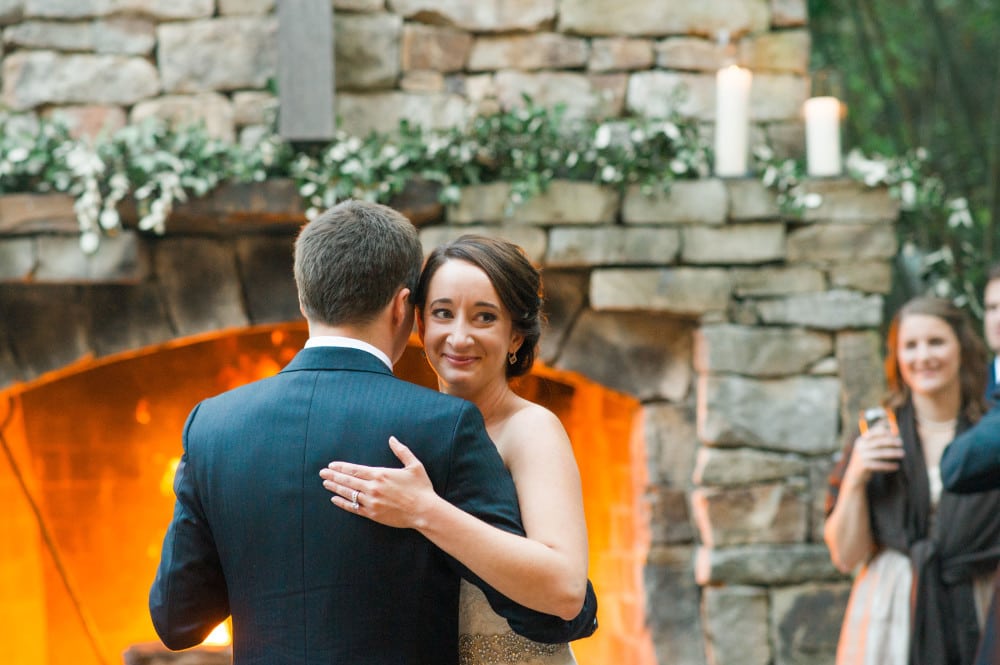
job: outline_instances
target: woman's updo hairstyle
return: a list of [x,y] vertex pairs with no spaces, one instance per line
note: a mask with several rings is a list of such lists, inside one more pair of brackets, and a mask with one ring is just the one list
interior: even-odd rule
[[462,260],[481,269],[487,276],[512,320],[513,331],[523,337],[523,342],[516,353],[516,362],[506,364],[506,375],[508,379],[528,374],[535,360],[543,316],[541,310],[543,301],[540,271],[528,259],[522,248],[503,239],[479,235],[467,234],[434,249],[426,261],[413,297],[418,313],[422,316],[427,296],[429,283],[436,272],[443,264],[452,259]]

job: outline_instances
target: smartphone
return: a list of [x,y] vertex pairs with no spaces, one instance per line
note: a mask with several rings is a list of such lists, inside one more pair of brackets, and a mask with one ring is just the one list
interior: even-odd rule
[[859,419],[859,428],[861,433],[864,434],[875,427],[885,425],[894,435],[897,431],[893,415],[880,405],[862,410]]

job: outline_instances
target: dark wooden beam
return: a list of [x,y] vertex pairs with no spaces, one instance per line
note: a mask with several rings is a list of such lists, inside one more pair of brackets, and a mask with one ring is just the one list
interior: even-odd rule
[[335,130],[334,93],[335,83],[333,18],[332,3],[328,0],[281,0],[277,3],[278,27],[278,57],[279,133],[286,140],[292,142],[326,142],[333,138]]

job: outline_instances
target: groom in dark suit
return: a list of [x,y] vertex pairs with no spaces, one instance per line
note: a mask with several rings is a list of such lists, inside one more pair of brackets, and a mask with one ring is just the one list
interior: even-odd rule
[[217,624],[232,615],[235,665],[388,664],[457,664],[459,575],[477,583],[515,630],[537,641],[564,642],[590,635],[596,627],[596,601],[591,588],[580,616],[569,622],[523,608],[489,588],[414,530],[389,528],[333,507],[317,473],[333,458],[374,466],[400,466],[387,444],[391,434],[403,437],[425,466],[437,492],[459,507],[500,528],[523,534],[514,487],[474,405],[394,378],[390,367],[403,353],[414,321],[410,295],[419,274],[422,252],[416,230],[402,215],[384,206],[348,200],[303,227],[295,246],[295,277],[310,336],[305,348],[277,375],[203,401],[189,415],[183,436],[184,454],[175,476],[176,505],[149,600],[154,627],[166,646],[177,650],[198,645]]

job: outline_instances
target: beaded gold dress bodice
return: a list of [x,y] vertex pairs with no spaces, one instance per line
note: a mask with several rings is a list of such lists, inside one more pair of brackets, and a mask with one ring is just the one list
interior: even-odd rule
[[459,622],[459,665],[575,665],[576,661],[568,644],[545,644],[532,641],[513,632],[505,619],[494,613],[481,589],[463,580],[461,584]]

